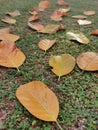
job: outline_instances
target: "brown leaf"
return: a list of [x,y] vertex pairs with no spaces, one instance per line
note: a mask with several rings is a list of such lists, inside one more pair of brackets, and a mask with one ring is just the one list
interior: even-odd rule
[[59,79],[61,75],[62,76],[68,74],[74,69],[75,65],[75,58],[69,54],[61,54],[63,55],[54,56],[52,55],[49,60],[49,65],[53,67],[52,72],[56,74],[58,77],[59,75]]
[[16,96],[21,103],[31,114],[40,119],[46,121],[56,121],[57,119],[57,118],[59,111],[59,105],[58,100],[56,96],[45,84],[40,81],[32,81],[32,82],[25,84],[19,87],[16,92]]
[[51,14],[50,18],[55,21],[62,21],[62,13],[60,11],[56,10]]
[[10,28],[8,27],[6,28],[4,28],[0,29],[0,34],[6,34],[10,33]]
[[62,6],[68,6],[69,4],[69,3],[62,0],[57,0],[57,3]]
[[15,24],[16,22],[16,20],[8,17],[5,17],[1,20],[4,22],[10,24]]
[[84,15],[74,15],[76,16],[72,16],[72,18],[81,19],[86,19],[88,17]]
[[68,8],[61,8],[57,10],[59,11],[64,15],[62,16],[67,16],[67,14],[66,13],[72,10],[71,9],[70,7]]
[[30,18],[28,20],[29,22],[34,21],[40,20],[39,19],[38,15],[34,15],[30,16]]
[[51,40],[47,39],[43,39],[45,40],[41,40],[38,45],[40,49],[45,50],[43,51],[47,51],[50,47],[52,47],[56,41],[56,39]]
[[89,16],[91,15],[95,15],[95,11],[91,10],[93,11],[84,11],[83,14]]
[[98,29],[94,30],[90,33],[90,34],[98,36]]
[[78,65],[80,69],[88,71],[94,71],[98,70],[98,53],[92,52],[84,52],[86,53],[82,53],[77,59],[77,65]]
[[45,27],[43,25],[36,23],[38,24],[34,24],[28,23],[28,26],[32,29],[38,31],[38,32],[40,31]]
[[15,68],[19,69],[17,68],[22,65],[25,59],[25,55],[16,47],[15,43],[6,41],[2,41],[1,43],[0,41],[0,65],[2,66]]
[[41,11],[45,11],[43,10],[50,7],[50,2],[46,0],[44,1],[40,1],[39,6],[39,10]]
[[13,11],[15,12],[8,12],[5,14],[11,15],[9,16],[15,17],[21,15],[19,11],[17,10]]
[[28,12],[32,15],[38,15],[38,12],[34,10],[33,12],[31,11]]

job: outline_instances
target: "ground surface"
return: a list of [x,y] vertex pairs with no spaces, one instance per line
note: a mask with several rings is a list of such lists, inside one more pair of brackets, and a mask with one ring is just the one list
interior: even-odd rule
[[[44,122],[33,117],[18,101],[15,96],[15,92],[18,87],[23,84],[29,82],[33,80],[38,80],[42,81],[50,87],[54,91],[58,98],[60,103],[60,110],[58,118],[58,121],[62,127],[66,130],[70,129],[74,126],[78,128],[80,124],[81,130],[85,128],[88,130],[98,130],[98,72],[86,72],[82,73],[82,71],[76,66],[74,70],[69,74],[65,76],[61,77],[61,81],[58,81],[57,77],[51,72],[51,68],[49,67],[48,60],[51,54],[57,55],[65,53],[69,53],[75,57],[77,57],[80,53],[88,51],[98,52],[98,37],[92,36],[89,34],[91,30],[98,28],[98,0],[67,0],[69,3],[72,10],[68,15],[68,17],[65,17],[61,23],[66,27],[66,31],[60,31],[53,35],[40,34],[35,31],[30,30],[27,26],[27,20],[30,16],[28,11],[35,7],[37,7],[40,0],[0,0],[0,19],[5,16],[5,12],[10,11],[18,10],[21,12],[21,16],[17,17],[17,25],[10,25],[13,34],[18,34],[21,38],[16,44],[22,50],[26,56],[26,60],[24,64],[19,68],[20,72],[15,69],[0,67],[0,107],[0,116],[5,119],[2,119],[4,123],[3,129],[8,130],[58,130],[57,124],[53,123]],[[66,32],[71,30],[79,30],[85,34],[90,40],[90,45],[85,45],[73,42],[66,39]],[[81,14],[85,10],[96,10],[96,15],[90,17],[87,19],[92,20],[93,24],[86,26],[82,26],[82,27],[77,24],[76,19],[72,19],[71,16]],[[58,38],[58,42],[44,55],[43,51],[40,50],[37,45],[40,40],[45,38]],[[56,4],[56,0],[50,0],[51,4],[51,8],[47,9],[45,12],[40,14],[40,22],[45,24],[50,23],[56,23],[49,19],[49,15],[51,14],[53,10],[60,7],[60,6]],[[0,21],[0,28],[7,27],[9,26],[1,21]],[[35,125],[32,126],[32,121],[33,123],[36,121]]]

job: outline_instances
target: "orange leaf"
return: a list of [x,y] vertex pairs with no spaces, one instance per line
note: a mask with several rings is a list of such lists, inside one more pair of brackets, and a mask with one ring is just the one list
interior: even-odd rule
[[15,12],[8,12],[5,14],[11,15],[9,16],[15,17],[21,15],[19,11],[17,10],[13,11]]
[[4,22],[10,24],[15,24],[16,22],[16,20],[14,19],[12,19],[8,17],[5,17],[1,20]]
[[60,11],[56,10],[51,14],[50,18],[55,21],[62,21],[62,13]]
[[77,59],[77,65],[78,65],[80,69],[88,71],[94,71],[98,70],[98,53],[92,52],[84,52],[86,53],[82,53]]
[[39,8],[42,9],[49,8],[50,6],[50,2],[46,0],[45,1],[41,1],[39,4]]
[[57,118],[59,111],[59,105],[58,100],[56,96],[45,84],[40,81],[32,81],[32,82],[25,84],[19,87],[16,92],[16,96],[21,103],[31,114],[40,119],[46,121],[56,121],[57,119]]
[[35,21],[39,19],[38,15],[32,15],[29,19],[28,21],[31,22],[31,21]]
[[57,3],[62,6],[68,6],[69,4],[68,3],[63,1],[64,0],[57,0]]
[[4,28],[0,29],[0,34],[4,34],[2,35],[10,33],[10,28],[8,27],[6,28]]
[[25,55],[19,50],[13,42],[3,41],[1,42],[0,43],[0,64],[1,66],[10,67],[17,68],[18,70],[18,67],[22,65],[25,59]]
[[38,45],[40,49],[47,51],[49,48],[53,46],[56,41],[56,39],[51,40],[45,39],[43,40],[41,40]]
[[90,33],[93,35],[94,35],[98,36],[98,29],[94,30]]
[[36,23],[38,24],[34,24],[28,23],[28,26],[32,29],[38,31],[38,32],[44,28],[44,26],[40,24]]

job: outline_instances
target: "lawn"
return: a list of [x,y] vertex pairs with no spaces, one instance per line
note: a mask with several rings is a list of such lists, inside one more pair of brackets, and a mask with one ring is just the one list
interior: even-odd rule
[[[33,8],[38,7],[39,0],[0,0],[0,19],[4,17],[6,12],[10,11],[19,10],[22,16],[16,17],[17,23],[14,25],[9,25],[4,23],[0,20],[0,29],[6,27],[10,27],[12,33],[20,36],[20,40],[16,42],[17,47],[23,51],[26,56],[26,59],[23,65],[19,68],[20,72],[17,71],[17,69],[1,67],[0,65],[0,116],[5,115],[4,122],[2,130],[59,130],[59,129],[55,122],[48,122],[42,121],[36,118],[32,115],[20,104],[15,95],[16,90],[19,86],[32,81],[36,80],[41,81],[47,85],[57,96],[59,101],[60,107],[60,111],[58,117],[58,121],[64,130],[75,130],[75,129],[71,129],[72,127],[80,124],[81,128],[86,127],[80,130],[84,130],[98,130],[98,71],[93,72],[89,72],[83,71],[76,65],[73,71],[69,74],[61,77],[60,81],[58,81],[58,77],[52,72],[48,62],[51,55],[58,55],[66,53],[70,54],[76,58],[83,52],[90,51],[98,53],[98,37],[90,35],[90,32],[95,29],[98,29],[98,0],[66,0],[69,4],[71,8],[71,12],[69,12],[67,17],[64,17],[62,22],[56,22],[52,21],[49,17],[53,11],[61,6],[57,5],[56,0],[49,0],[51,4],[51,7],[45,10],[45,12],[40,13],[40,18],[39,22],[45,25],[51,23],[55,24],[59,23],[63,24],[66,30],[58,32],[52,35],[50,34],[42,34],[32,30],[27,26],[28,20],[30,16],[29,11]],[[90,43],[86,45],[73,41],[69,41],[66,37],[66,32],[71,30],[80,31],[84,33],[89,39]],[[78,21],[70,16],[75,15],[82,14],[84,10],[95,10],[96,14],[87,18],[93,22],[91,25],[83,26],[79,26],[76,21]],[[48,50],[46,54],[41,50],[40,50],[38,46],[38,42],[44,38],[48,38],[50,39],[57,38],[58,40],[56,44],[52,48]]]

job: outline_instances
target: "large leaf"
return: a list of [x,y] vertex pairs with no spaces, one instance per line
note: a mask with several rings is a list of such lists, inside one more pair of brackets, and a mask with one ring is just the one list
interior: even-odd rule
[[11,28],[8,27],[0,29],[0,34],[4,34],[3,35],[10,33],[10,29]]
[[31,114],[40,119],[46,121],[56,121],[57,119],[57,118],[59,111],[59,105],[58,100],[56,96],[45,84],[40,81],[34,81],[23,85],[18,88],[16,92],[16,96],[21,103]]
[[45,50],[43,51],[47,51],[50,47],[52,47],[56,41],[56,39],[51,40],[47,39],[43,39],[45,40],[41,40],[38,45],[40,49]]
[[2,41],[1,43],[0,41],[0,65],[3,66],[8,67],[17,68],[22,65],[25,59],[25,55],[16,47],[15,43],[6,41]]
[[49,60],[49,65],[53,67],[52,72],[53,72],[58,76],[60,77],[61,76],[65,75],[69,73],[74,69],[75,63],[75,58],[69,54],[61,54],[63,55],[54,56],[52,55]]
[[77,59],[77,65],[78,65],[80,69],[88,71],[94,71],[98,70],[98,53],[92,52],[84,52],[86,53],[82,53]]
[[89,43],[89,39],[82,33],[81,32],[79,33],[67,32],[66,34],[68,39],[71,40],[75,40],[83,44],[88,44]]
[[15,12],[8,12],[5,14],[11,15],[9,16],[15,17],[21,15],[19,11],[17,10],[13,11]]
[[94,35],[98,36],[98,29],[94,30],[92,30],[91,34]]
[[83,14],[88,16],[93,15],[95,15],[95,11],[91,10],[92,11],[84,11]]
[[62,0],[57,0],[57,3],[62,6],[68,6],[69,4],[69,3]]
[[16,22],[16,20],[8,17],[5,17],[1,20],[4,22],[10,24],[15,24]]
[[86,20],[82,20],[80,19],[77,21],[79,25],[88,25],[92,23],[93,22]]

